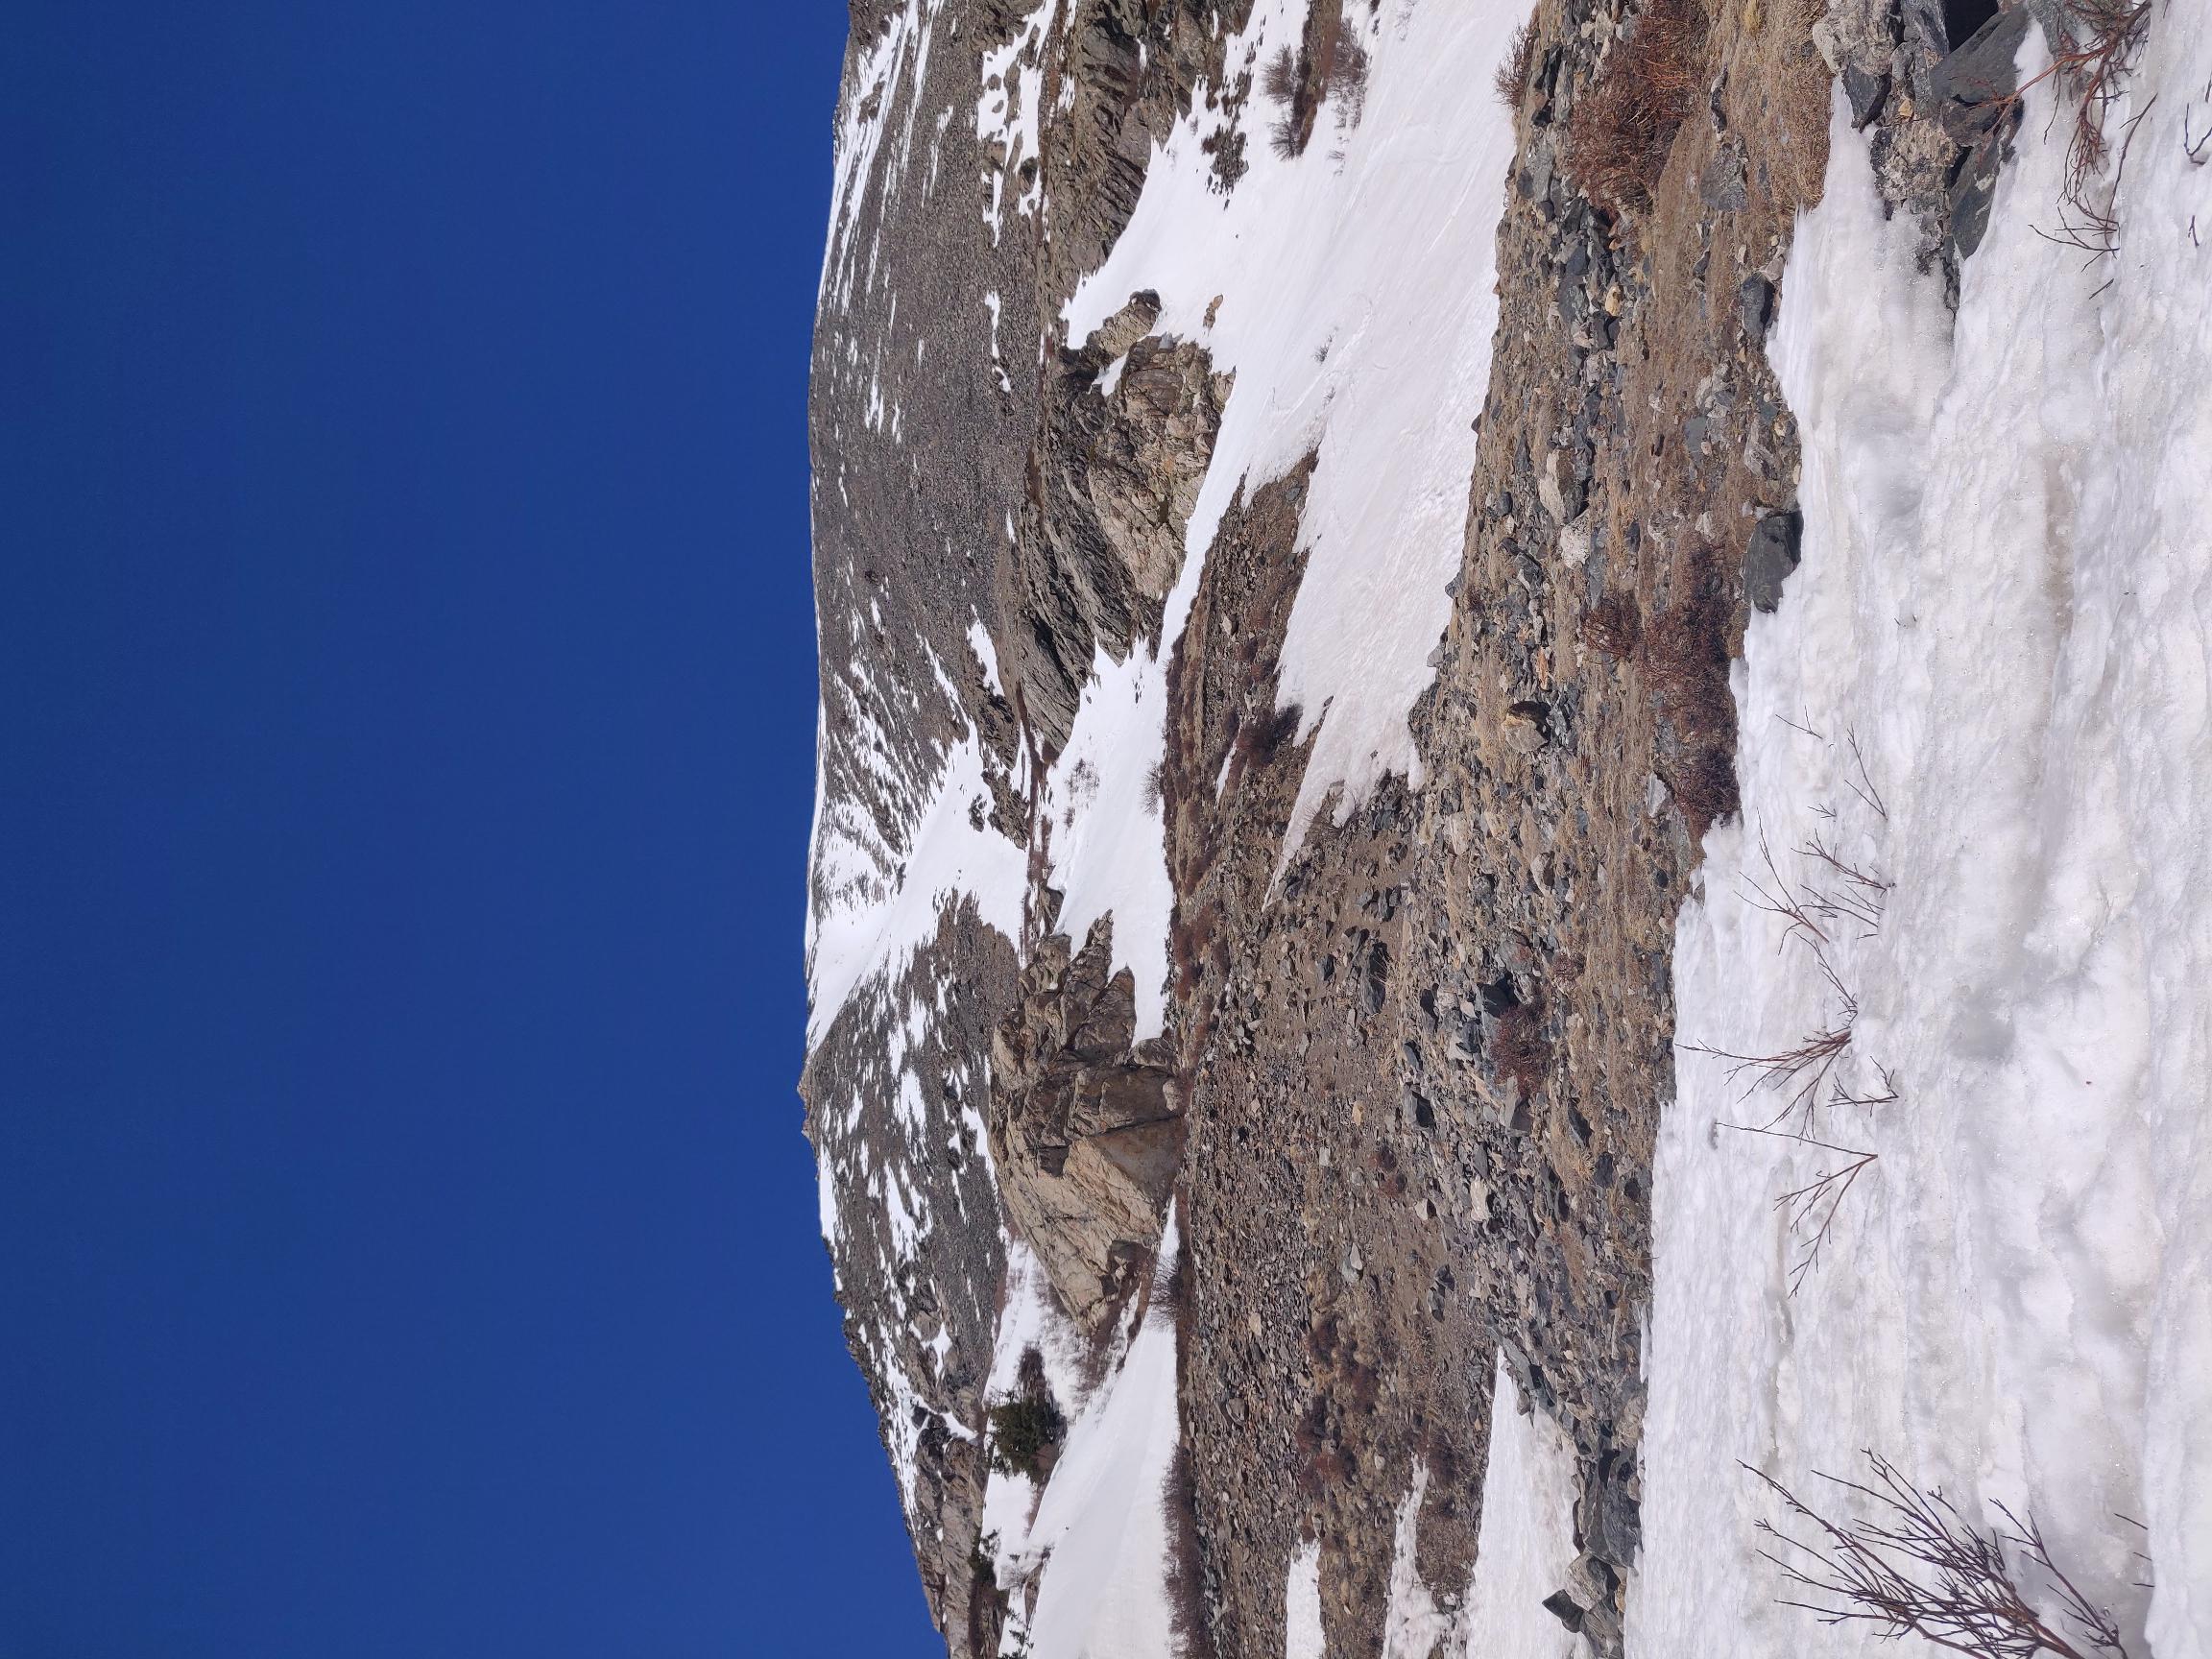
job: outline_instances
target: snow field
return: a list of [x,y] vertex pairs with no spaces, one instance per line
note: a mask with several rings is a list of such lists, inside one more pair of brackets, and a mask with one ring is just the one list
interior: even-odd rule
[[972,730],[946,757],[935,781],[915,809],[902,851],[884,848],[854,807],[818,811],[813,853],[815,879],[827,898],[809,913],[806,943],[810,1001],[806,1043],[812,1049],[856,988],[900,970],[938,930],[941,913],[968,897],[983,922],[1018,944],[1028,879],[1025,851],[993,829],[985,816],[991,804],[979,740]]
[[[1468,87],[1485,87],[1521,12],[1507,0],[1464,7],[1397,3],[1359,35],[1372,61],[1362,120],[1353,126],[1338,98],[1323,106],[1311,146],[1296,159],[1275,156],[1262,130],[1273,109],[1257,92],[1239,115],[1249,170],[1226,197],[1215,191],[1206,141],[1224,123],[1206,89],[1152,159],[1136,213],[1103,266],[1085,280],[1062,313],[1067,340],[1082,341],[1142,288],[1161,293],[1160,335],[1199,340],[1237,379],[1187,536],[1185,568],[1166,606],[1161,640],[1118,664],[1103,652],[1048,790],[1056,807],[1049,879],[1068,896],[1063,926],[1077,942],[1099,916],[1115,916],[1114,962],[1136,975],[1140,1038],[1164,1029],[1171,900],[1159,807],[1146,780],[1164,752],[1166,671],[1223,514],[1239,488],[1256,489],[1321,446],[1305,525],[1310,558],[1283,652],[1281,701],[1303,705],[1302,735],[1321,732],[1285,845],[1285,857],[1334,787],[1343,813],[1387,771],[1419,772],[1406,716],[1434,672],[1429,660],[1450,613],[1445,585],[1457,567],[1495,314],[1495,231],[1513,147],[1510,119]],[[1262,0],[1225,59],[1233,74],[1299,40],[1307,0]],[[1087,795],[1093,804],[1069,822],[1067,805]]]
[[[2212,1056],[2212,402],[2211,266],[2187,234],[2192,213],[2212,221],[2212,177],[2181,155],[2183,106],[2204,127],[2212,35],[2180,10],[2160,12],[2118,123],[2147,109],[2119,196],[2122,252],[2096,271],[2035,232],[2056,223],[2064,132],[2036,87],[1984,246],[1967,264],[1954,330],[1934,283],[1912,272],[1911,229],[1883,222],[1863,141],[1837,110],[1826,199],[1801,222],[1769,353],[1803,431],[1804,561],[1775,615],[1754,617],[1738,681],[1743,819],[1708,836],[1702,900],[1682,912],[1675,951],[1679,1040],[1749,1055],[1780,1051],[1839,1019],[1841,999],[1751,887],[1820,878],[1796,849],[1812,837],[1891,885],[1876,929],[1831,924],[1827,958],[1859,1005],[1840,1083],[1895,1103],[1824,1111],[1819,1138],[1879,1159],[1842,1201],[1822,1258],[1789,1295],[1810,1239],[1772,1202],[1843,1163],[1839,1155],[1726,1128],[1768,1121],[1785,1102],[1685,1050],[1657,1150],[1643,1562],[1629,1591],[1629,1650],[1643,1658],[1886,1652],[1875,1630],[1829,1627],[1783,1607],[1752,1527],[1774,1507],[1735,1463],[1753,1464],[1833,1512],[1857,1513],[1813,1472],[1858,1476],[1870,1447],[1979,1517],[1986,1502],[2033,1511],[2062,1565],[2120,1616],[2134,1651],[2173,1659],[2212,1655],[2212,1172],[2204,1118]],[[2022,68],[2046,60],[2032,30]]]
[[1047,778],[1041,812],[1052,882],[1065,896],[1058,925],[1079,950],[1095,921],[1113,916],[1113,968],[1130,968],[1135,983],[1136,1036],[1140,1042],[1165,1031],[1173,893],[1166,860],[1164,812],[1157,785],[1157,769],[1164,762],[1166,683],[1163,666],[1139,648],[1118,663],[1100,649],[1066,745]]
[[[1078,1338],[1053,1310],[1041,1269],[1023,1246],[1009,1249],[1009,1299],[995,1355],[991,1398],[1011,1390],[1023,1348],[1036,1344],[1046,1357],[1047,1381],[1071,1420],[1041,1498],[1028,1479],[993,1474],[986,1491],[984,1527],[998,1533],[998,1582],[1009,1587],[1034,1580],[1035,1598],[1023,1621],[1024,1591],[1017,1589],[1001,1650],[1042,1659],[1168,1659],[1172,1648],[1166,1584],[1169,1540],[1163,1492],[1179,1437],[1173,1319],[1157,1300],[1095,1390],[1085,1392],[1071,1363]],[[1155,1285],[1172,1270],[1180,1238],[1171,1209],[1159,1252]]]
[[[1339,96],[1323,105],[1310,148],[1293,160],[1275,156],[1262,129],[1275,110],[1257,90],[1241,115],[1249,170],[1226,198],[1214,190],[1205,140],[1221,120],[1203,96],[1154,156],[1137,210],[1104,265],[1083,283],[1062,313],[1068,340],[1080,342],[1142,288],[1161,294],[1160,335],[1201,341],[1236,383],[1187,538],[1187,565],[1163,635],[1171,650],[1221,517],[1239,487],[1258,489],[1319,445],[1320,458],[1304,521],[1310,559],[1283,653],[1281,701],[1303,706],[1302,734],[1321,729],[1286,844],[1292,849],[1331,789],[1342,784],[1341,815],[1386,772],[1419,773],[1406,716],[1433,673],[1429,659],[1450,614],[1445,585],[1458,566],[1476,444],[1473,422],[1485,394],[1496,314],[1495,234],[1513,150],[1511,119],[1483,92],[1525,9],[1509,0],[1443,5],[1393,0],[1358,35],[1371,61],[1362,120],[1351,125]],[[1226,60],[1233,75],[1299,41],[1307,0],[1261,0]]]

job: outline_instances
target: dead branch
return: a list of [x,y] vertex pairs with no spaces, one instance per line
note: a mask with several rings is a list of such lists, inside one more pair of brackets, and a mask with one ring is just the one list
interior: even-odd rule
[[1859,781],[1853,782],[1847,776],[1845,784],[1886,823],[1888,816],[1886,804],[1871,780],[1855,729],[1847,731],[1846,739],[1859,773]]
[[1823,1252],[1843,1201],[1862,1173],[1878,1161],[1879,1153],[1851,1148],[1771,1128],[1723,1122],[1719,1126],[1732,1131],[1786,1140],[1829,1152],[1846,1160],[1803,1186],[1777,1195],[1774,1207],[1784,1213],[1790,1234],[1805,1241],[1802,1252],[1791,1270],[1789,1294],[1793,1297]]
[[1856,1004],[1848,1005],[1845,1019],[1838,1025],[1812,1034],[1791,1049],[1768,1054],[1743,1055],[1700,1044],[1685,1045],[1687,1050],[1729,1063],[1727,1075],[1731,1083],[1749,1073],[1751,1080],[1746,1095],[1762,1088],[1788,1092],[1785,1106],[1763,1126],[1763,1132],[1772,1132],[1775,1126],[1795,1116],[1802,1131],[1815,1124],[1821,1102],[1821,1090],[1849,1046]]
[[2050,239],[2101,255],[2116,252],[2119,227],[2112,206],[2134,122],[2123,139],[2115,165],[2105,119],[2112,106],[2123,96],[2124,84],[2151,25],[2152,0],[2063,0],[2064,42],[2048,64],[2001,103],[2019,108],[2029,89],[2050,79],[2064,94],[2054,121],[2071,99],[2071,114],[2061,193],[2061,232]]
[[[1827,1624],[1868,1623],[1889,1639],[1914,1634],[1944,1649],[1989,1659],[2032,1659],[2046,1653],[2064,1659],[2128,1659],[2112,1612],[2092,1600],[2055,1561],[2032,1515],[2025,1520],[2001,1503],[1994,1505],[2005,1527],[1976,1527],[1936,1488],[1909,1483],[1889,1461],[1869,1451],[1870,1484],[1815,1472],[1815,1477],[1863,1501],[1870,1516],[1848,1523],[1824,1516],[1765,1472],[1744,1465],[1814,1536],[1801,1538],[1762,1520],[1757,1529],[1776,1546],[1759,1553],[1780,1572],[1788,1592],[1777,1602],[1805,1609]],[[2022,1578],[2031,1569],[2059,1606],[2056,1621],[2047,1618]]]
[[1841,886],[1804,886],[1799,895],[1804,909],[1831,924],[1850,924],[1859,926],[1863,938],[1873,936],[1880,928],[1891,884],[1841,856],[1817,831],[1795,850],[1800,856],[1821,865],[1841,879]]

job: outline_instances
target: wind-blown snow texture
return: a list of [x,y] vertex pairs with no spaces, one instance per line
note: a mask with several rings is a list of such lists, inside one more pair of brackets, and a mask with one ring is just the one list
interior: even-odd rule
[[[1419,774],[1407,715],[1434,674],[1429,660],[1450,613],[1446,586],[1460,561],[1469,483],[1496,320],[1495,234],[1513,147],[1512,121],[1486,89],[1522,11],[1503,0],[1446,6],[1393,0],[1360,35],[1373,64],[1358,118],[1339,92],[1323,106],[1308,153],[1286,160],[1254,130],[1244,149],[1251,169],[1225,198],[1214,188],[1205,141],[1220,118],[1201,103],[1153,158],[1135,215],[1108,259],[1064,308],[1069,339],[1082,340],[1141,289],[1156,290],[1164,303],[1156,333],[1200,341],[1236,382],[1187,536],[1188,560],[1163,635],[1170,648],[1196,589],[1198,571],[1231,499],[1281,474],[1317,445],[1320,457],[1303,524],[1310,558],[1283,652],[1280,701],[1303,706],[1305,731],[1321,728],[1286,844],[1292,847],[1332,786],[1344,786],[1343,812],[1385,772]],[[1228,60],[1254,69],[1285,43],[1296,47],[1306,10],[1303,0],[1264,0]]]
[[[1770,355],[1803,429],[1804,561],[1775,616],[1755,618],[1740,675],[1743,821],[1710,835],[1703,899],[1682,914],[1675,964],[1680,1041],[1753,1054],[1785,1048],[1836,1018],[1838,998],[1750,890],[1813,833],[1894,884],[1878,932],[1840,928],[1831,959],[1860,1004],[1849,1063],[1861,1090],[1894,1072],[1896,1103],[1825,1114],[1821,1138],[1881,1156],[1842,1207],[1823,1261],[1787,1296],[1800,1249],[1771,1205],[1837,1157],[1717,1126],[1766,1121],[1781,1102],[1745,1097],[1716,1060],[1683,1051],[1657,1158],[1645,1556],[1630,1600],[1630,1652],[1647,1655],[1872,1654],[1877,1637],[1779,1607],[1751,1527],[1772,1504],[1734,1465],[1747,1461],[1802,1491],[1872,1447],[1961,1503],[2032,1506],[2064,1563],[2163,1659],[2212,1655],[2212,1155],[2205,1117],[2212,1064],[2212,313],[2191,217],[2212,226],[2212,174],[2182,155],[2183,112],[2205,128],[2212,36],[2187,8],[2162,9],[2116,124],[2143,111],[2119,196],[2120,255],[2096,267],[2035,233],[2056,217],[2064,124],[2035,88],[1987,242],[1966,266],[1954,334],[1934,281],[1912,273],[1908,227],[1883,223],[1862,140],[1838,111],[1826,198],[1800,228]],[[2023,70],[2047,60],[2032,31]]]
[[[1753,1526],[1772,1509],[1739,1459],[1801,1489],[1872,1447],[1962,1501],[2032,1507],[2060,1555],[2158,1659],[2212,1659],[2212,170],[2187,158],[2182,132],[2212,131],[2212,35],[2180,4],[2160,12],[2117,124],[2141,113],[2119,199],[2121,254],[2095,268],[2035,233],[2056,216],[2064,126],[2038,86],[1954,321],[1936,278],[1913,271],[1914,229],[1883,220],[1863,140],[1838,109],[1825,201],[1799,228],[1769,354],[1803,433],[1804,561],[1775,615],[1754,617],[1738,679],[1743,818],[1711,833],[1701,898],[1683,911],[1673,965],[1681,1041],[1743,1054],[1783,1050],[1837,1017],[1838,994],[1752,887],[1813,873],[1794,851],[1812,837],[1890,882],[1879,929],[1839,928],[1827,955],[1858,1009],[1844,1082],[1894,1103],[1829,1110],[1820,1138],[1880,1155],[1843,1203],[1821,1262],[1789,1293],[1806,1241],[1772,1206],[1837,1156],[1727,1127],[1767,1123],[1777,1107],[1710,1056],[1685,1050],[1657,1151],[1642,1555],[1629,1594],[1629,1651],[1653,1656],[1871,1653],[1875,1637],[1778,1607]],[[1161,295],[1160,335],[1198,341],[1235,380],[1160,636],[1118,661],[1103,651],[1038,805],[1066,931],[1113,918],[1115,965],[1134,970],[1140,1037],[1163,1029],[1171,902],[1151,771],[1161,757],[1166,666],[1228,504],[1318,449],[1279,692],[1316,735],[1286,847],[1337,791],[1339,813],[1390,770],[1419,779],[1407,720],[1449,611],[1497,316],[1493,246],[1514,133],[1486,88],[1523,8],[1506,0],[1387,0],[1360,36],[1373,61],[1361,116],[1333,97],[1303,157],[1273,155],[1257,100],[1240,110],[1251,171],[1224,197],[1204,144],[1225,118],[1204,92],[1154,155],[1132,223],[1060,320],[1077,343],[1143,288]],[[1177,1437],[1173,1324],[1144,1320],[1090,1386],[1031,1254],[1011,1240],[988,1398],[1004,1394],[1033,1345],[1072,1422],[1049,1487],[993,1474],[982,1501],[1002,1584],[1034,1583],[1006,1636],[1041,1659],[1145,1659],[1167,1652],[1162,1486]],[[809,938],[812,1045],[854,997],[879,996],[960,901],[1017,942],[1030,865],[992,825],[979,734],[955,718],[918,766],[873,711],[900,706],[858,663],[831,694],[879,808],[821,791]],[[1574,1456],[1551,1424],[1521,1415],[1501,1371],[1474,1582],[1432,1590],[1413,1570],[1422,1479],[1402,1506],[1384,1652],[1570,1654],[1575,1642],[1539,1605],[1573,1563]],[[901,167],[948,130],[847,111],[823,294],[835,305],[877,277],[875,241],[849,233],[887,136]],[[1019,59],[1064,12],[1047,0],[989,53],[974,131],[1019,157],[1039,146],[1041,78]],[[838,1237],[835,1183],[884,1213],[901,1263],[933,1221],[889,1166],[824,1155],[824,1232]],[[923,78],[938,7],[911,0],[864,51],[854,84]],[[1320,1551],[1295,1554],[1284,1587],[1288,1659],[1322,1655]],[[1303,0],[1262,0],[1228,56],[1233,73],[1297,40]],[[913,1382],[879,1357],[902,1490],[914,1506]],[[1045,204],[1002,181],[982,207],[992,247]],[[1009,390],[1028,326],[998,348],[999,290],[976,370]],[[980,620],[967,630],[976,673],[997,688],[997,654]],[[869,428],[899,434],[897,397]]]
[[[997,1571],[1002,1585],[1036,1578],[1036,1602],[1025,1623],[1018,1617],[1006,1628],[1001,1651],[1044,1659],[1163,1659],[1172,1651],[1166,1591],[1168,1538],[1163,1494],[1178,1437],[1174,1322],[1165,1307],[1155,1303],[1094,1389],[1085,1389],[1075,1358],[1085,1340],[1058,1316],[1034,1257],[1018,1245],[1009,1254],[1009,1298],[992,1375],[994,1396],[1011,1391],[1024,1347],[1038,1347],[1055,1398],[1077,1404],[1057,1461],[1041,1496],[1028,1477],[994,1472],[986,1497],[985,1532],[998,1534]],[[1178,1242],[1171,1214],[1160,1247],[1157,1283],[1172,1272]]]

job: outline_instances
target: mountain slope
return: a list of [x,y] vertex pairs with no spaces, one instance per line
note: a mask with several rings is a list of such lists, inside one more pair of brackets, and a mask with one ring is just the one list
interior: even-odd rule
[[[1863,1411],[1808,1387],[1773,1332],[1895,1246],[1852,1205],[1824,1238],[1773,1197],[1838,1115],[1905,1172],[1943,1150],[1901,1128],[1869,1044],[1816,1073],[1773,1063],[1735,1015],[1785,1008],[1828,1030],[1845,981],[1839,913],[1869,926],[1906,857],[1848,814],[1864,798],[1941,801],[2059,739],[2037,724],[1967,724],[1961,759],[1932,759],[1895,702],[1986,695],[1963,660],[1904,654],[1882,684],[1847,669],[1889,635],[1831,619],[1834,568],[1908,522],[1953,352],[2002,355],[2000,319],[2045,295],[2047,349],[2088,366],[2099,325],[2136,329],[2101,375],[2125,377],[2185,268],[2147,268],[2141,314],[2032,258],[2037,216],[2086,201],[2064,163],[2079,85],[2034,66],[2081,18],[1925,5],[1549,1],[1534,11],[1440,0],[854,0],[810,407],[823,696],[804,1094],[850,1341],[875,1394],[932,1608],[954,1654],[1083,1655],[1689,1651],[1710,1608],[1747,1651],[1829,1639],[1769,1611],[1758,1487],[1733,1483],[1737,1459],[1794,1481],[1844,1433],[1877,1435],[2001,1499],[2148,1507],[2163,1601],[2124,1618],[2194,1653],[2192,1500],[2139,1472],[2082,1484],[2043,1451],[2069,1421],[2002,1433],[2008,1364],[2054,1400],[2073,1383],[2154,1397],[2106,1455],[2156,1443],[2193,1468],[2197,1394],[2174,1371],[2205,1327],[2182,1279],[2200,1162],[2182,1105],[2187,1044],[2128,1083],[2167,1175],[2068,1198],[2176,1230],[2175,1246],[2124,1259],[2016,1222],[2030,1187],[1993,1188],[1990,1233],[2038,1267],[1943,1283],[1927,1328],[2036,1275],[2111,1310],[2114,1356],[2074,1357],[2031,1318],[1941,1398],[1911,1383],[1938,1359],[1890,1357]],[[2153,540],[2186,517],[2187,410],[2142,428],[2045,421],[2049,510],[2006,531],[2069,571],[2119,475],[2165,502]],[[2052,994],[2016,977],[1994,1003],[1934,985],[1931,1020],[2004,1022]],[[2188,906],[2148,937],[2155,986],[2185,983],[2205,944]],[[2183,137],[2132,225],[2184,217],[2197,180]],[[2137,746],[2144,790],[2191,770],[2187,720]],[[1878,1219],[1944,1199],[1911,1172],[1866,1183]],[[1815,890],[1789,951],[1738,917],[1790,904]],[[2102,774],[2073,762],[2034,813],[2056,824]],[[2129,50],[2122,75],[2178,89],[2194,69]],[[1836,1055],[1887,1004],[1854,977]],[[2054,393],[2001,375],[1970,421]],[[1815,1089],[1762,1112],[1738,1097],[1764,1077]],[[1838,1296],[1839,1331],[1896,1310]],[[2152,707],[2178,695],[2142,661]]]

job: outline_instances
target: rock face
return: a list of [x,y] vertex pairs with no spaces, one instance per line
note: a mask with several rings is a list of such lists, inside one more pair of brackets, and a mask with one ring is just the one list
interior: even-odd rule
[[1031,627],[1013,648],[1032,693],[1024,704],[1044,747],[1056,751],[1065,741],[1097,649],[1123,657],[1135,640],[1158,636],[1164,601],[1183,565],[1186,525],[1206,472],[1228,387],[1197,346],[1149,336],[1158,315],[1157,298],[1141,294],[1079,349],[1062,352],[1044,375],[1042,430],[1033,452],[1033,491],[1017,518],[1019,606]]
[[1022,975],[1016,1007],[993,1038],[990,1142],[1009,1223],[1034,1247],[1068,1314],[1096,1334],[1140,1285],[1158,1243],[1167,1201],[1180,1166],[1183,1136],[1179,1087],[1158,1043],[1133,1046],[1133,979],[1127,968],[1109,977],[1110,933],[1102,922],[1072,959],[1064,934],[1043,940]]
[[[1633,6],[1557,0],[1536,6],[1498,203],[1498,321],[1473,469],[1447,492],[1461,555],[1410,732],[1421,761],[1286,837],[1311,749],[1309,711],[1283,705],[1280,661],[1310,554],[1306,515],[1327,450],[1240,479],[1201,561],[1189,530],[1238,392],[1198,331],[1164,332],[1161,296],[1131,292],[1088,339],[1065,339],[1061,309],[1129,225],[1158,146],[1203,98],[1209,190],[1232,196],[1264,145],[1306,169],[1334,165],[1317,108],[1347,90],[1407,0],[1313,0],[1281,57],[1232,56],[1251,0],[854,0],[809,409],[822,676],[821,795],[809,893],[814,1017],[802,1086],[847,1334],[878,1409],[933,1616],[960,1659],[1017,1644],[1035,1582],[1016,1577],[983,1525],[989,1409],[1022,1356],[1003,1351],[1016,1262],[1033,1255],[1067,1331],[1099,1367],[1163,1286],[1152,1272],[1171,1205],[1183,1252],[1173,1282],[1180,1454],[1169,1500],[1184,1652],[1267,1659],[1283,1653],[1289,1564],[1316,1546],[1329,1652],[1372,1655],[1407,1573],[1437,1591],[1435,1630],[1450,1652],[1479,1531],[1495,1376],[1560,1429],[1576,1462],[1571,1564],[1543,1604],[1593,1652],[1617,1653],[1638,1548],[1653,1135],[1673,1086],[1672,934],[1706,829],[1736,810],[1729,664],[1751,611],[1789,605],[1798,522],[1796,428],[1763,349],[1788,310],[1788,240],[1824,178],[1832,84],[1871,139],[1876,185],[1953,293],[2011,135],[1992,77],[2026,13],[1954,49],[1933,0],[1714,8],[1690,76],[1699,89],[1632,217],[1600,206],[1578,179],[1575,110],[1639,51]],[[1062,928],[1045,792],[1099,671],[1140,655],[1166,672],[1145,812],[1172,893],[1165,1032],[1139,1042],[1136,985],[1106,917],[1077,939]],[[1417,1543],[1401,1562],[1399,1509],[1413,1493]]]

